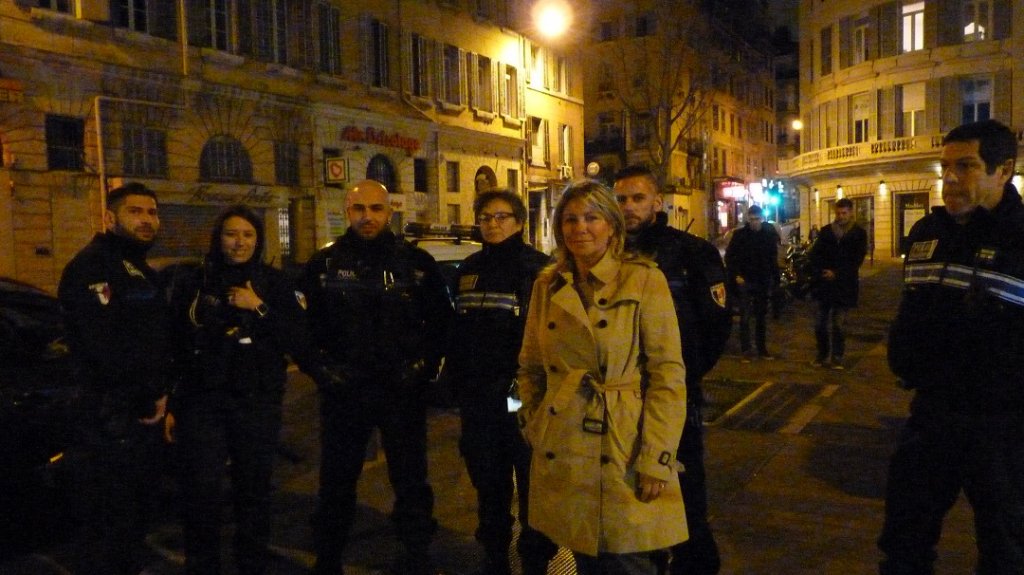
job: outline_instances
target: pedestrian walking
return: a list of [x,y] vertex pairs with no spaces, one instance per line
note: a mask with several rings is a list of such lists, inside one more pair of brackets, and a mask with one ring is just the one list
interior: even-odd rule
[[703,419],[704,396],[701,383],[704,375],[712,369],[722,354],[732,328],[732,315],[727,303],[726,275],[721,256],[711,243],[686,232],[669,227],[666,214],[662,211],[663,201],[653,174],[647,167],[630,166],[617,173],[613,190],[624,217],[627,232],[626,249],[654,260],[666,278],[675,308],[686,370],[686,421],[676,454],[681,466],[679,479],[685,505],[685,519],[690,535],[688,541],[672,546],[671,574],[715,575],[720,569],[719,551],[708,521],[706,478],[704,463]]
[[765,223],[762,209],[755,205],[748,208],[746,224],[735,232],[726,250],[725,263],[739,301],[740,315],[740,339],[744,363],[752,359],[750,324],[752,320],[755,325],[754,340],[758,358],[773,361],[774,357],[768,350],[766,341],[767,337],[766,318],[769,297],[778,282],[779,272],[777,257],[778,249],[778,235],[770,224]]
[[523,200],[512,191],[499,190],[481,193],[474,202],[474,210],[483,240],[483,249],[467,258],[458,269],[455,319],[445,366],[452,378],[462,427],[459,447],[477,495],[478,504],[476,538],[485,550],[485,561],[479,575],[511,575],[509,552],[514,520],[510,506],[517,486],[519,497],[518,513],[522,529],[517,543],[524,575],[545,575],[549,561],[557,551],[557,546],[529,525],[528,503],[530,450],[521,435],[516,417],[518,398],[516,375],[524,325],[534,279],[550,258],[524,242],[523,234],[527,213]]
[[129,183],[108,192],[104,214],[104,229],[64,267],[58,290],[72,356],[83,388],[77,406],[75,446],[71,450],[79,475],[75,491],[82,506],[77,574],[136,575],[156,558],[144,543],[159,471],[161,425],[166,409],[168,387],[166,378],[170,365],[167,305],[154,270],[146,263],[146,254],[155,240],[160,226],[156,193],[139,183]]
[[330,385],[330,378],[315,360],[306,328],[305,298],[279,270],[262,262],[266,241],[263,221],[253,210],[239,205],[223,210],[214,223],[208,251],[202,264],[175,278],[171,296],[173,320],[172,338],[178,380],[168,413],[167,435],[178,442],[183,508],[186,572],[190,575],[217,575],[222,572],[220,549],[223,501],[222,480],[229,470],[224,461],[229,461],[234,524],[233,554],[238,574],[251,575],[265,574],[270,560],[269,544],[271,523],[271,478],[282,422],[282,403],[286,382],[287,354],[322,385]]
[[824,228],[810,250],[809,259],[815,283],[814,297],[818,302],[815,324],[817,354],[813,364],[818,367],[829,365],[834,369],[844,370],[845,328],[850,309],[857,306],[859,291],[859,270],[867,253],[868,241],[866,231],[854,221],[853,204],[847,197],[835,201],[835,220]]
[[573,552],[579,574],[626,573],[655,574],[664,551],[688,537],[674,456],[685,419],[686,391],[678,328],[667,282],[652,262],[623,255],[626,224],[610,190],[598,182],[584,181],[569,185],[555,209],[555,261],[535,281],[520,358],[519,381],[523,404],[520,410],[524,434],[533,449],[529,501],[530,525]]
[[885,521],[878,544],[885,555],[878,571],[883,575],[932,574],[944,517],[963,491],[973,509],[978,553],[976,574],[997,575],[1024,573],[1024,399],[1024,372],[1020,369],[1024,348],[1024,213],[1020,194],[1009,182],[1014,174],[1018,146],[1015,133],[999,122],[988,120],[959,126],[944,136],[940,158],[943,206],[936,207],[912,227],[905,256],[905,286],[896,319],[891,326],[888,353],[891,369],[914,394],[909,415],[890,462],[885,504]]
[[309,302],[309,316],[316,343],[323,348],[331,371],[344,377],[342,382],[321,389],[322,449],[318,508],[313,520],[317,575],[337,575],[343,572],[343,551],[356,511],[356,490],[372,429],[379,429],[392,487],[397,494],[391,519],[405,552],[395,560],[394,571],[401,575],[435,574],[429,548],[438,524],[433,517],[433,492],[427,481],[425,382],[436,376],[443,353],[452,311],[447,285],[432,256],[395,236],[388,227],[392,210],[387,189],[380,183],[368,179],[355,185],[346,195],[346,211],[350,224],[346,233],[308,260],[302,285]]

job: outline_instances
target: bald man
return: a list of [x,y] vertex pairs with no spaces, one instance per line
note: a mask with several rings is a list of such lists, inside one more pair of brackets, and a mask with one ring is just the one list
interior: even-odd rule
[[395,498],[392,520],[405,551],[395,562],[394,572],[409,575],[436,574],[428,550],[437,525],[433,517],[433,493],[427,482],[425,381],[437,374],[449,321],[453,313],[448,291],[439,267],[430,255],[395,236],[388,226],[392,211],[386,187],[369,179],[354,186],[346,196],[346,211],[350,226],[334,243],[315,254],[308,262],[303,282],[312,330],[334,370],[345,376],[329,388],[321,388],[322,452],[318,509],[313,520],[317,560],[314,572],[319,575],[336,575],[344,573],[342,555],[356,509],[356,489],[372,429],[379,428]]

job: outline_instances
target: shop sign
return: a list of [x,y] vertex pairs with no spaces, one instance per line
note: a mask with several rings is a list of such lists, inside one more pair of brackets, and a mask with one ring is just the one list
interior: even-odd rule
[[344,141],[377,145],[385,147],[398,148],[404,150],[411,155],[420,149],[421,145],[418,139],[406,136],[396,132],[387,132],[371,127],[361,128],[354,126],[346,126],[341,133],[341,139]]
[[348,181],[348,164],[345,158],[336,157],[325,159],[325,183],[343,183]]
[[246,190],[234,191],[230,188],[222,188],[212,184],[198,184],[187,191],[188,198],[187,203],[192,204],[243,204],[251,206],[261,206],[268,207],[274,205],[277,196],[270,189],[254,186]]
[[717,190],[716,199],[723,200],[745,200],[748,192],[746,187],[743,183],[728,181],[717,183]]

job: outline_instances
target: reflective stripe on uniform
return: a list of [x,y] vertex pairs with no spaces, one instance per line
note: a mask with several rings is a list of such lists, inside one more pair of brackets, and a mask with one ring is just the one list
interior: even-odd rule
[[507,311],[518,312],[519,305],[517,294],[511,293],[479,292],[469,292],[459,294],[456,298],[456,308],[458,313],[464,313],[469,310],[488,309],[509,310]]
[[982,288],[985,292],[1014,305],[1024,306],[1024,279],[1018,278],[989,270],[974,268],[960,264],[925,263],[923,264],[907,264],[905,271],[905,281],[907,285],[934,284],[965,290],[973,284]]

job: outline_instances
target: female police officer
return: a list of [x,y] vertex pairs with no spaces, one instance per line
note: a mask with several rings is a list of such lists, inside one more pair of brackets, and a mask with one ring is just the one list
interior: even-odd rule
[[280,271],[261,262],[266,239],[263,224],[258,215],[245,206],[232,206],[216,219],[208,252],[203,265],[174,287],[171,298],[174,319],[174,340],[179,382],[171,403],[181,450],[186,566],[188,575],[220,573],[221,481],[229,459],[235,523],[234,554],[240,574],[257,574],[266,572],[270,523],[271,472],[282,420],[282,406],[287,364],[285,353],[289,353],[305,371],[320,380],[324,371],[310,355],[304,317],[304,298]]

